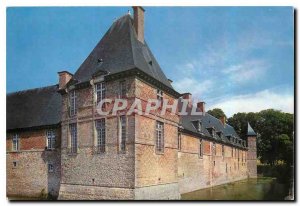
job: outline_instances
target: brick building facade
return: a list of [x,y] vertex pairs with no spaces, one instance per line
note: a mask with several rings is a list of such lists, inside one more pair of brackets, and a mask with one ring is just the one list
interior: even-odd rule
[[[154,57],[144,39],[144,8],[134,6],[134,19],[128,14],[117,19],[74,75],[66,71],[59,72],[59,85],[7,94],[7,195],[30,196],[37,196],[42,192],[49,193],[61,199],[180,199],[180,194],[225,183],[256,176],[256,135],[249,124],[248,147],[245,140],[241,139],[230,125],[223,119],[219,120],[205,112],[205,105],[202,101],[195,105],[191,105],[191,97],[190,93],[180,94],[175,91]],[[127,116],[128,106],[115,114],[100,115],[97,111],[97,103],[105,98],[109,98],[114,102],[119,98],[124,98],[131,102],[138,100],[143,103],[150,99],[166,99],[170,102],[188,100],[190,111],[194,106],[197,111],[202,111],[202,115],[189,115],[171,114],[169,110],[162,116],[160,112],[161,108],[151,111],[149,115],[137,111]],[[108,110],[110,105],[106,104],[103,110]]]

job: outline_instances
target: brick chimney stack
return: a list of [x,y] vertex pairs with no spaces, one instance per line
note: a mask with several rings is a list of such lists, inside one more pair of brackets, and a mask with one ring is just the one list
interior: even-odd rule
[[137,38],[140,42],[144,43],[144,14],[145,10],[140,6],[133,6],[134,14],[134,26],[136,31],[137,37]]
[[188,100],[188,107],[192,107],[192,94],[190,93],[186,93],[182,94],[182,99]]
[[205,114],[205,102],[198,102],[197,105],[198,110],[199,110],[204,113],[202,114]]
[[70,80],[73,76],[72,74],[66,71],[60,71],[62,72],[58,72],[59,76],[59,89],[64,89],[66,85]]
[[220,120],[223,125],[224,127],[226,123],[226,118],[227,117],[223,116],[219,118],[221,119]]

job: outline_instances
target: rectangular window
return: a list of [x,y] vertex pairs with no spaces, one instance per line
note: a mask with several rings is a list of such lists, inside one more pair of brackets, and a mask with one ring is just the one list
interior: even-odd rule
[[178,133],[178,149],[180,152],[181,148],[181,133]]
[[197,131],[200,132],[202,131],[202,125],[201,121],[197,121]]
[[164,150],[164,124],[162,122],[158,121],[156,121],[156,151],[160,153],[162,153]]
[[125,97],[127,92],[126,85],[126,81],[124,80],[122,81],[120,81],[119,88],[119,98]]
[[47,140],[47,149],[53,149],[55,148],[55,144],[56,140],[55,133],[53,130],[49,130],[46,132]]
[[73,123],[69,125],[70,129],[71,141],[71,153],[77,153],[77,142],[78,144],[77,139],[77,124],[75,123]]
[[239,150],[238,151],[238,163],[240,161],[240,157]]
[[105,83],[104,82],[98,83],[95,85],[96,101],[97,104],[104,99],[105,99],[105,91],[106,93]]
[[13,161],[13,167],[16,168],[17,166],[17,161]]
[[234,157],[234,151],[232,146],[231,150],[232,148],[231,152],[231,156]]
[[158,89],[157,90],[157,100],[160,100],[158,101],[163,102],[163,91]]
[[222,155],[224,158],[225,154],[225,148],[223,144],[222,146]]
[[19,149],[19,135],[18,134],[14,134],[13,137],[12,141],[13,143],[13,149],[12,147],[13,151],[18,151]]
[[54,168],[53,164],[48,164],[48,171],[49,173],[53,173],[54,172]]
[[216,143],[213,143],[212,152],[215,157],[217,153],[216,144]]
[[127,134],[126,127],[126,117],[127,116],[124,115],[120,116],[120,121],[119,119],[120,125],[120,129],[119,133],[120,137],[120,151],[125,152],[126,148],[126,132]]
[[202,158],[203,156],[203,141],[204,140],[200,139],[199,150],[199,157]]
[[76,115],[77,111],[76,96],[76,91],[74,90],[70,92],[70,116],[72,116]]
[[106,138],[105,127],[105,120],[104,118],[102,119],[96,120],[95,125],[96,123],[97,139],[97,153],[104,153],[105,151]]

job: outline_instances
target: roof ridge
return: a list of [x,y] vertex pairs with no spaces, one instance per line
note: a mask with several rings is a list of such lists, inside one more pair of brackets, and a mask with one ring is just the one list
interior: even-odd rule
[[[212,115],[208,113],[205,113],[216,119],[217,121],[218,119],[221,123],[221,120]],[[225,122],[226,125],[231,127],[234,128],[232,126],[226,123]]]
[[36,90],[50,88],[51,87],[58,86],[58,84],[53,84],[55,85],[52,85],[40,87],[33,88],[22,90],[17,91],[8,93],[6,95],[8,96],[23,92],[27,92]]

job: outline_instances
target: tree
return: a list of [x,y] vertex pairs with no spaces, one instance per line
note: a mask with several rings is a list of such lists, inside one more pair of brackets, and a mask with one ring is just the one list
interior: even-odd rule
[[277,110],[271,109],[267,109],[269,110],[264,110],[257,113],[249,112],[251,113],[239,113],[235,114],[230,118],[228,119],[228,123],[236,129],[237,133],[241,138],[245,139],[247,134],[247,123],[249,122],[254,130],[258,134],[257,139],[257,153],[259,158],[262,163],[267,163],[273,165],[280,160],[281,160],[288,164],[292,164],[293,154],[293,121],[293,114],[285,113]]
[[226,117],[227,118],[225,114],[222,109],[218,108],[214,108],[213,110],[210,110],[206,112],[213,116],[219,119],[222,117]]

